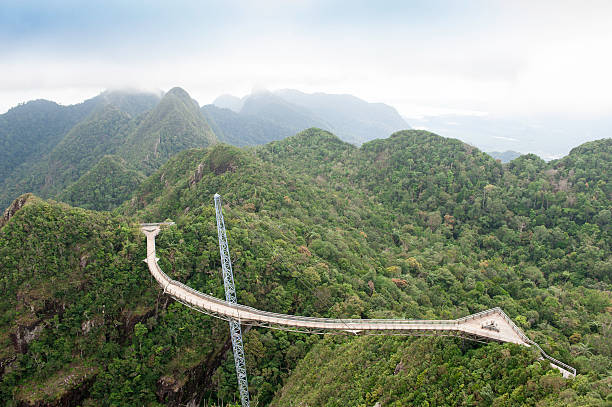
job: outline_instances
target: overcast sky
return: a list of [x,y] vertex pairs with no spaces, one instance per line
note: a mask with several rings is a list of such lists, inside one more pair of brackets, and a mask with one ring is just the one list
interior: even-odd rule
[[61,1],[0,1],[0,112],[29,99],[44,98],[67,104],[79,102],[109,88],[169,89],[174,86],[184,87],[201,105],[212,102],[216,96],[227,92],[241,97],[255,88],[295,88],[306,92],[349,93],[368,100],[389,103],[406,116],[452,112],[462,113],[519,114],[608,115],[612,110],[612,1],[398,1],[273,1]]

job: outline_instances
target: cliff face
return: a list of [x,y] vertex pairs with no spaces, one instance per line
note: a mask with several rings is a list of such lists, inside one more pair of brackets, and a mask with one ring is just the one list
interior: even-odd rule
[[[156,394],[159,401],[169,406],[176,407],[187,405],[199,406],[206,392],[213,390],[213,375],[226,359],[228,351],[231,349],[231,340],[228,336],[225,340],[219,342],[219,346],[203,361],[185,372],[179,378],[172,375],[163,376],[158,380]],[[244,333],[248,332],[251,327],[246,327]]]
[[33,194],[28,193],[21,196],[14,200],[12,204],[4,211],[3,215],[0,219],[0,228],[2,228],[11,218],[16,213],[28,203],[28,201],[34,198]]
[[91,387],[95,380],[99,372],[98,368],[91,366],[83,366],[75,365],[59,372],[51,377],[42,385],[31,384],[24,387],[15,395],[15,403],[16,407],[65,407],[78,406],[89,396]]

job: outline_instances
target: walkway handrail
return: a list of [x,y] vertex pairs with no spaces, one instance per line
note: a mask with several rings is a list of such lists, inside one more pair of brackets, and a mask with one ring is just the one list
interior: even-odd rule
[[540,346],[540,345],[533,341],[529,339],[528,338],[528,343],[529,343],[537,348],[542,356],[547,359],[551,362],[563,368],[568,371],[575,377],[576,375],[576,369],[554,358],[546,353]]
[[255,308],[241,304],[231,304],[218,298],[194,289],[177,280],[170,278],[156,263],[156,270],[169,285],[174,285],[180,287],[198,297],[208,301],[216,303],[220,305],[229,306],[240,311],[248,311],[261,315],[299,321],[307,321],[327,323],[359,323],[386,324],[391,323],[416,324],[458,325],[464,318],[453,320],[432,320],[400,319],[346,319],[300,316],[276,313]]

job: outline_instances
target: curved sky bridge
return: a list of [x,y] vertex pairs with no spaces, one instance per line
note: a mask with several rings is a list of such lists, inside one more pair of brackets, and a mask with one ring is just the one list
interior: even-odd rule
[[456,336],[479,342],[509,342],[529,347],[534,346],[540,351],[542,358],[545,358],[567,378],[576,376],[575,369],[547,355],[538,344],[529,339],[500,308],[494,308],[454,320],[372,319],[342,319],[307,317],[273,313],[238,304],[233,304],[193,289],[167,276],[158,265],[155,249],[155,238],[163,224],[150,223],[141,225],[141,229],[147,238],[147,256],[145,260],[151,273],[166,293],[185,305],[198,311],[225,320],[237,320],[243,325],[258,326],[289,331],[309,333],[363,334]]

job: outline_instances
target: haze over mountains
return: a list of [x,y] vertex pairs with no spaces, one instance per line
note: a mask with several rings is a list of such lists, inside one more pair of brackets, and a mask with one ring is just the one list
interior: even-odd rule
[[[201,113],[197,103],[182,89],[174,88],[161,97],[155,94],[116,92],[104,93],[81,104],[63,107],[48,101],[37,101],[18,106],[1,116],[0,129],[1,139],[5,147],[0,153],[0,161],[7,164],[0,167],[0,204],[4,206],[17,196],[25,192],[34,192],[44,197],[56,197],[72,184],[93,170],[102,158],[113,154],[116,158],[111,161],[115,168],[115,176],[111,178],[107,175],[99,181],[112,181],[115,187],[105,196],[106,202],[116,202],[119,191],[123,190],[117,182],[132,185],[138,178],[149,174],[177,152],[194,147],[205,147],[218,141]],[[123,172],[122,176],[117,176],[116,171]]]
[[[161,166],[173,155],[188,148],[203,147],[219,142],[240,146],[259,145],[291,136],[307,128],[315,127],[330,131],[344,141],[357,145],[376,139],[388,137],[396,131],[410,128],[409,124],[393,107],[380,103],[369,103],[353,96],[320,93],[308,94],[295,90],[257,91],[242,98],[226,95],[218,97],[213,104],[201,106],[182,88],[174,88],[164,94],[133,91],[108,91],[77,105],[62,106],[50,101],[38,100],[19,105],[0,116],[0,207],[5,207],[21,193],[33,192],[43,197],[61,197],[69,202],[93,209],[110,209],[127,197],[128,190]],[[479,146],[499,146],[530,145],[536,150],[543,142],[512,122],[483,117],[441,117],[415,119],[415,126],[436,130],[444,136],[455,136]],[[582,140],[592,137],[591,133],[580,132],[578,128],[567,128],[571,135],[557,135],[557,146],[567,146],[571,139]],[[493,156],[505,162],[520,156],[519,152],[498,150]],[[100,178],[97,191],[83,193],[95,178]],[[114,176],[103,176],[102,168],[109,170]],[[532,137],[528,144],[517,143],[526,137]],[[547,126],[539,126],[539,131],[546,132]]]
[[480,114],[476,113],[463,115],[451,114],[407,118],[414,128],[423,129],[449,137],[457,138],[476,146],[485,151],[533,153],[546,160],[550,160],[563,157],[573,148],[586,142],[611,136],[612,116],[594,117],[573,117],[569,115],[534,115],[530,116],[520,115],[498,115]]
[[369,103],[350,95],[338,95],[321,93],[307,94],[293,89],[285,89],[274,92],[257,91],[240,99],[230,95],[222,95],[212,103],[219,107],[229,109],[242,116],[254,116],[276,123],[293,134],[308,127],[317,127],[332,132],[345,141],[358,145],[377,138],[384,138],[396,131],[410,128],[409,124],[405,121],[393,107],[380,103]]
[[[388,136],[394,131],[410,127],[394,109],[385,105],[368,103],[352,96],[319,94],[309,95],[297,91],[259,92],[239,101],[239,112],[221,107],[210,105],[200,108],[184,89],[174,88],[165,94],[119,91],[107,92],[77,105],[61,106],[49,101],[39,100],[20,105],[0,116],[0,140],[3,148],[0,152],[0,206],[5,207],[16,197],[25,192],[33,192],[45,197],[62,197],[71,202],[95,209],[108,209],[125,197],[125,191],[161,165],[177,152],[194,147],[204,147],[220,141],[239,146],[256,145],[285,138],[307,128],[316,127],[337,131],[340,137],[355,144]],[[82,200],[91,194],[75,194],[74,191],[83,191],[81,184],[89,185],[96,172],[101,179],[98,190],[105,181],[114,185],[96,199],[97,206]],[[100,168],[112,169],[113,177],[101,175]],[[98,163],[105,156],[105,162]]]

